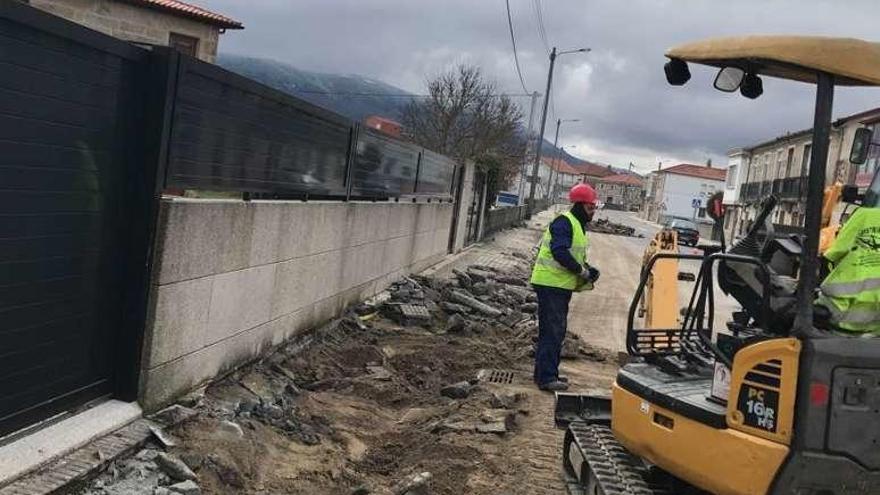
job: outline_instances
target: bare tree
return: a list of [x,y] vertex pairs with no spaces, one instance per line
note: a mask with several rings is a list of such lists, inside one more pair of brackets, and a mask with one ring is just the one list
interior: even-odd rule
[[417,144],[454,158],[459,161],[471,161],[488,173],[491,182],[500,188],[515,174],[521,164],[526,147],[520,132],[522,113],[508,96],[499,94],[495,83],[484,78],[479,68],[460,64],[456,69],[442,74],[428,82],[428,97],[422,100],[415,100],[404,108],[402,121],[407,137]]

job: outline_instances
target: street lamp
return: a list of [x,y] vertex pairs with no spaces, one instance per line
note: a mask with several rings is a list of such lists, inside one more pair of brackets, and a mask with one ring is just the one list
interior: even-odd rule
[[541,159],[541,155],[543,140],[546,124],[546,120],[553,73],[556,58],[559,56],[572,53],[585,53],[592,50],[589,48],[582,48],[557,52],[556,46],[552,48],[550,55],[550,64],[548,72],[547,84],[544,99],[540,130],[532,173],[532,179],[529,196],[528,212],[528,216],[532,215],[534,211],[534,201],[535,191],[539,167]]

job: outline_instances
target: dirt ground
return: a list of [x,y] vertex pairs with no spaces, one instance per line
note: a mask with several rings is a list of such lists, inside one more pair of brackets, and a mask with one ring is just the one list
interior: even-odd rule
[[[373,301],[352,309],[342,318],[187,397],[156,418],[167,444],[156,441],[130,458],[117,461],[80,493],[129,495],[187,493],[304,494],[538,494],[565,493],[560,461],[562,432],[553,426],[554,395],[538,391],[531,382],[532,350],[536,330],[534,296],[526,284],[534,243],[549,216],[545,214],[532,226],[500,234],[494,243],[477,248],[430,276],[407,279]],[[617,336],[594,344],[576,322],[566,347],[563,369],[576,391],[607,390],[616,370]],[[619,313],[628,301],[600,301],[624,295],[615,288],[572,315],[583,319],[583,311]],[[403,303],[425,309],[430,316],[400,314]],[[167,467],[169,457],[179,468]],[[195,484],[179,484],[190,477]]]

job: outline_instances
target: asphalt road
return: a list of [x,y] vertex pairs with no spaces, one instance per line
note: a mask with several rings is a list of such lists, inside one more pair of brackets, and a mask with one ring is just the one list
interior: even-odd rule
[[[608,210],[598,211],[595,219],[606,218],[611,221],[633,227],[643,238],[594,233],[590,234],[589,262],[600,270],[602,276],[593,291],[578,293],[573,296],[569,318],[569,330],[593,345],[617,351],[625,351],[625,339],[628,311],[638,285],[643,253],[652,238],[659,229],[658,225],[640,219],[633,213]],[[722,326],[737,305],[716,289],[716,326]],[[679,308],[686,306],[694,287],[693,283],[679,282]],[[699,267],[699,262],[681,262],[679,270],[697,274]],[[680,251],[700,254],[699,250],[682,246]],[[636,326],[642,324],[637,320]]]

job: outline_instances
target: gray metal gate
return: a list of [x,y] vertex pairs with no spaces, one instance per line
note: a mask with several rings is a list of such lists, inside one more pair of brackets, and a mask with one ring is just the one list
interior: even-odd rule
[[[149,210],[142,187],[152,183],[144,174],[140,150],[132,125],[142,117],[134,84],[145,75],[137,72],[150,53],[12,1],[0,1],[0,197],[0,435],[113,392],[133,398],[132,386],[137,353],[130,322],[142,317],[144,266],[133,259],[135,250],[145,257],[146,239],[139,231]],[[126,372],[121,371],[120,360],[125,360]]]

